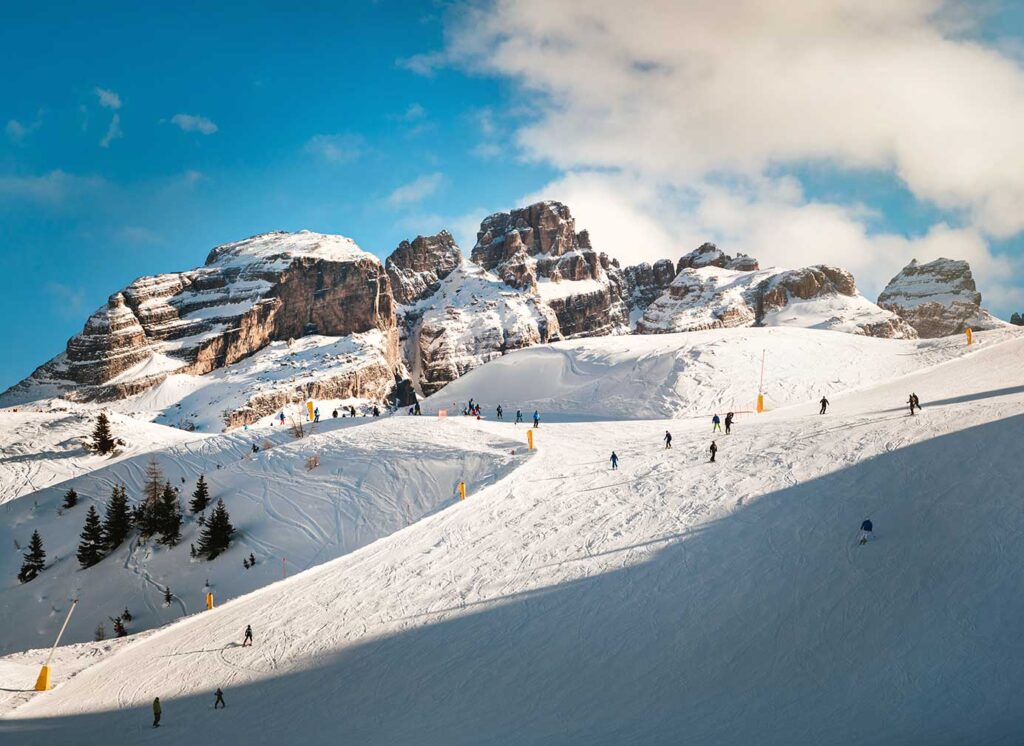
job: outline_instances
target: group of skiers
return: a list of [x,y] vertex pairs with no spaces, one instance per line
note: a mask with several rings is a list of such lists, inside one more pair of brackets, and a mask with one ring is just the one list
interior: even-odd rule
[[[464,406],[461,413],[465,416],[471,416],[481,420],[482,416],[482,405],[474,400],[474,398],[470,398],[465,408]],[[504,421],[504,410],[501,404],[497,404],[495,411],[496,420]],[[524,421],[522,410],[517,408],[513,424],[517,425]],[[539,410],[535,410],[532,419],[534,428],[539,428],[540,422],[540,417]]]

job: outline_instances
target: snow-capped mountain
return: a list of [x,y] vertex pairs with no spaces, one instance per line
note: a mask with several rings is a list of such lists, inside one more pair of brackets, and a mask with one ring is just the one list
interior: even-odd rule
[[913,260],[891,280],[878,298],[878,305],[897,314],[914,328],[922,338],[931,338],[963,333],[968,327],[975,331],[996,328],[1005,324],[981,308],[982,295],[977,290],[969,265],[966,261],[941,258],[924,264]]

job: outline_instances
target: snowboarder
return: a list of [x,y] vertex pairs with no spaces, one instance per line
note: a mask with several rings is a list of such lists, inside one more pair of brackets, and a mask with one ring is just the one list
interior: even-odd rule
[[253,443],[251,449],[252,447],[252,453],[254,454],[258,453],[259,449],[258,445],[255,443]]
[[915,406],[914,395],[912,394],[908,397],[908,402],[910,410],[910,415],[913,416],[915,412],[914,413]]
[[610,458],[612,470],[617,470],[618,466],[618,462],[619,460],[617,454],[613,451]]
[[731,434],[731,427],[734,417],[734,412],[728,412],[726,416],[724,421],[725,425],[725,431],[726,435]]
[[222,689],[218,688],[215,693],[215,700],[214,709],[221,708],[226,708],[226,704],[223,698],[223,694]]
[[320,419],[320,415],[318,407],[314,409],[314,423],[318,423]]
[[377,405],[374,405],[372,411],[373,417],[379,417],[380,413],[380,411]]
[[713,432],[717,431],[721,432],[721,423],[719,415],[715,413],[712,419],[713,427]]
[[669,431],[666,431],[664,438],[665,446],[666,449],[671,449],[672,437]]
[[873,525],[871,519],[865,519],[861,525],[861,535],[859,544],[863,545],[867,543],[871,535],[873,529]]
[[498,405],[496,409],[496,417],[499,421],[503,419],[503,410],[501,406],[502,405]]
[[152,706],[154,717],[153,727],[155,728],[159,727],[161,718],[162,710],[160,702],[159,697],[155,697]]
[[540,418],[539,411],[535,410],[533,414],[533,428],[539,428]]
[[521,409],[517,409],[515,417],[515,424],[517,425],[523,421],[523,417]]
[[245,628],[244,638],[242,646],[252,646],[253,642],[253,634],[252,630],[251,625],[247,625],[246,630]]
[[332,412],[332,418],[337,418],[338,416],[338,410],[336,409],[335,408]]
[[718,449],[714,440],[709,447],[710,457],[710,463],[714,463],[716,458],[716,454]]
[[829,402],[824,395],[820,401],[821,408],[819,414],[824,415],[829,404]]

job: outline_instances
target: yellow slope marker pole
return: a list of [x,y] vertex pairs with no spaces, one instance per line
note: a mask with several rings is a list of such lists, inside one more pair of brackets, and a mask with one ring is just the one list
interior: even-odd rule
[[308,421],[313,421],[314,417],[314,405],[312,401],[307,402],[308,417]]
[[460,500],[465,500],[466,496],[466,490],[465,481],[460,482],[458,487],[460,498]]
[[214,595],[211,591],[206,594],[206,606],[207,610],[212,610],[214,607]]
[[973,341],[973,333],[971,329],[967,328],[965,332],[966,333],[967,341],[968,346],[971,346]]
[[55,650],[69,622],[71,616],[78,602],[78,599],[74,599],[47,659],[41,670],[35,686],[35,691],[45,691],[51,689],[51,674],[50,663]]
[[762,360],[760,377],[759,390],[757,398],[757,402],[756,411],[761,414],[764,410],[764,394],[763,396],[764,385],[765,349],[762,352]]
[[534,442],[533,429],[528,429],[527,434],[528,446],[529,450],[534,450]]

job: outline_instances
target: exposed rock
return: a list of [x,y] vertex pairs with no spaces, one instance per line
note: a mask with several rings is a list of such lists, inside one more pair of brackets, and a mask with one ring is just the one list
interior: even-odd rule
[[684,269],[697,269],[710,266],[738,271],[754,271],[759,269],[759,265],[756,259],[745,254],[739,254],[734,258],[722,252],[714,243],[704,243],[699,247],[680,258],[676,267],[677,274]]
[[934,338],[964,333],[967,328],[982,330],[1000,327],[1005,324],[981,308],[981,295],[977,290],[969,265],[966,261],[941,258],[925,264],[913,260],[890,281],[878,298],[878,305],[897,314],[912,326],[921,338]]
[[623,332],[628,324],[628,310],[624,300],[626,284],[615,261],[593,249],[587,231],[576,232],[574,219],[566,205],[550,201],[538,203],[506,213],[496,213],[483,220],[472,255],[472,261],[495,274],[510,287],[536,292],[555,311],[563,338]]
[[446,230],[432,236],[418,236],[411,242],[403,240],[386,261],[385,265],[392,285],[393,294],[397,303],[407,305],[432,295],[438,288],[441,280],[462,264],[463,257],[453,238]]
[[684,268],[674,280],[666,293],[648,307],[636,328],[637,333],[665,333],[740,326],[782,325],[828,329],[872,336],[903,338],[916,338],[914,330],[895,315],[872,304],[857,291],[852,275],[843,269],[821,265],[795,270],[736,271],[711,264],[698,269]]
[[670,259],[657,260],[653,265],[645,262],[635,265],[625,267],[622,271],[626,281],[627,293],[627,304],[630,309],[644,310],[667,290],[678,273]]
[[215,248],[202,268],[179,273],[140,278],[120,292],[90,318],[81,334],[69,340],[66,352],[44,366],[4,397],[12,399],[40,384],[81,399],[119,398],[142,392],[172,374],[202,375],[246,358],[272,342],[314,334],[338,337],[374,330],[382,331],[388,341],[387,366],[400,366],[391,284],[380,261],[346,238],[302,231],[298,233],[270,233]]

